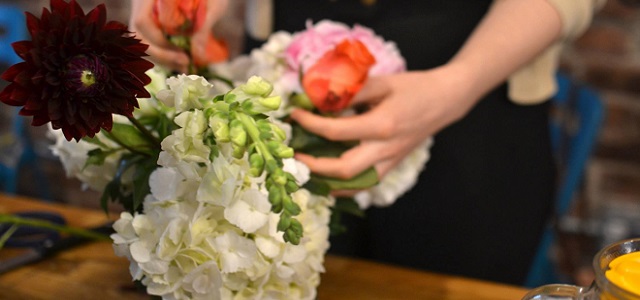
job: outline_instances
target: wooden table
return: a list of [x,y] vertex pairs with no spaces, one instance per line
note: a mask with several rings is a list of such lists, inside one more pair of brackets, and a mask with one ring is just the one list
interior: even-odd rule
[[[43,261],[11,271],[0,276],[0,299],[63,299],[67,300],[80,299],[150,299],[135,290],[128,271],[128,261],[124,258],[116,257],[109,242],[93,242],[67,250]],[[478,300],[520,299],[527,292],[523,288],[457,277],[412,270],[359,260],[328,255],[325,260],[326,272],[322,277],[317,299],[443,299]],[[0,213],[8,213],[29,210],[40,210],[55,211],[63,215],[72,226],[92,227],[109,220],[103,212],[44,203],[28,199],[0,194]],[[9,249],[0,250],[0,259],[8,253]]]

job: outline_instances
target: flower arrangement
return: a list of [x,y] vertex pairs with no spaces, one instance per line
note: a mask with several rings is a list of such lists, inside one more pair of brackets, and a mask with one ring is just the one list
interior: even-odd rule
[[[352,113],[348,105],[368,76],[396,73],[405,69],[404,62],[396,47],[362,26],[351,27],[328,21],[307,25],[307,30],[293,34],[283,32],[275,33],[263,47],[226,63],[211,66],[213,77],[183,74],[172,76],[156,68],[144,59],[146,47],[122,23],[106,22],[105,6],[100,5],[86,15],[76,1],[51,0],[51,10],[44,9],[40,18],[27,14],[28,26],[33,40],[15,43],[13,48],[25,61],[13,66],[1,76],[12,84],[0,93],[0,102],[22,107],[20,114],[33,117],[33,125],[51,124],[51,134],[55,141],[52,151],[60,158],[68,176],[78,177],[87,187],[103,192],[101,202],[105,209],[110,201],[120,203],[125,210],[114,224],[113,244],[116,254],[129,258],[131,276],[146,286],[147,293],[167,299],[217,299],[222,298],[315,299],[330,231],[340,201],[329,194],[331,190],[350,188],[366,189],[355,197],[361,209],[372,205],[388,205],[412,186],[428,155],[428,142],[417,149],[386,177],[379,182],[373,168],[351,180],[339,180],[311,174],[306,166],[293,158],[294,150],[321,155],[338,155],[354,143],[336,143],[319,138],[288,122],[289,110],[298,107],[332,115]],[[197,25],[204,1],[179,1],[188,7],[176,6],[176,1],[156,0],[154,17],[169,36],[188,36]],[[177,20],[165,14],[182,16],[177,26],[167,27],[165,20]]]
[[[273,83],[274,93],[282,96],[283,102],[279,110],[273,113],[275,117],[285,120],[292,108],[305,108],[322,114],[337,115],[345,115],[355,113],[349,107],[351,100],[360,88],[368,76],[378,76],[398,73],[406,70],[406,64],[395,44],[385,40],[366,27],[356,25],[351,28],[341,23],[328,20],[323,20],[315,24],[308,20],[305,31],[291,33],[282,31],[272,34],[262,47],[254,50],[247,56],[240,56],[227,63],[211,65],[212,71],[240,82],[253,75],[257,75]],[[413,151],[380,181],[373,167],[351,180],[338,180],[312,175],[312,179],[327,183],[330,190],[351,189],[361,189],[354,198],[360,209],[365,209],[372,205],[381,206],[390,205],[415,184],[418,176],[429,157],[429,150],[433,139],[428,139]],[[337,156],[351,147],[354,143],[333,143],[310,134],[296,124],[292,124],[292,140],[288,143],[295,150],[319,156]]]

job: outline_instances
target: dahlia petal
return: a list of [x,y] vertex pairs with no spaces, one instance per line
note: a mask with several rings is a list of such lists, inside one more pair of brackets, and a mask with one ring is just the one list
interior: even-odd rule
[[103,27],[105,25],[106,21],[106,8],[104,4],[100,4],[97,6],[88,13],[85,20],[87,23],[91,22],[96,23],[99,27]]
[[32,74],[31,79],[31,84],[36,85],[40,85],[42,82],[44,78],[44,75],[42,74],[42,70],[38,69],[35,74]]
[[25,89],[14,83],[10,84],[14,87],[9,97],[14,103],[19,103],[19,105],[24,105],[25,102],[29,95],[29,90]]
[[85,16],[84,12],[80,5],[78,4],[76,0],[71,0],[71,1],[68,6],[71,17],[73,17],[77,16],[81,18],[84,18]]
[[[39,22],[43,24],[48,24],[50,19],[51,12],[46,8],[43,8],[40,20]],[[33,36],[32,34],[32,38],[33,40]]]
[[[120,22],[116,21],[108,21],[103,28],[103,30],[107,31],[110,30],[117,30],[128,31],[126,25]],[[119,34],[117,35],[122,35],[122,32]]]
[[33,47],[33,43],[30,41],[19,41],[11,44],[12,48],[13,48],[15,53],[21,58],[26,61],[28,56],[30,52]]
[[101,128],[105,129],[107,131],[111,131],[113,126],[113,120],[112,118],[108,118],[103,121],[101,125]]
[[46,102],[43,102],[38,99],[37,95],[32,93],[32,94],[27,100],[24,106],[25,109],[32,111],[36,111],[43,110],[45,107]]
[[62,106],[61,100],[57,98],[55,98],[48,102],[47,113],[49,119],[54,120],[58,120],[62,118],[61,108]]
[[60,13],[64,11],[68,6],[68,3],[64,1],[60,0],[51,0],[50,3],[50,5],[52,12],[56,12]]
[[[37,17],[32,14],[28,12],[25,12],[26,22],[27,28],[32,38],[35,38],[39,29],[40,25],[40,21]],[[48,12],[49,11],[45,9],[47,8],[43,9],[43,18],[44,20],[45,11]]]
[[15,77],[26,69],[27,65],[24,61],[19,63],[15,64],[8,68],[0,77],[1,78],[7,81],[12,82],[14,81]]
[[52,72],[49,72],[45,77],[45,79],[46,83],[53,86],[57,86],[61,84],[61,80],[60,80],[59,76],[58,76]]
[[0,101],[8,105],[15,106],[20,106],[24,103],[21,102],[11,98],[11,96],[16,88],[20,88],[17,85],[13,83],[4,88],[0,94]]

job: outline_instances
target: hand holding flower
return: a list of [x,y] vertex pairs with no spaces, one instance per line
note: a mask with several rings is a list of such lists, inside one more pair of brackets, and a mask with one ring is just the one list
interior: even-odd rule
[[360,144],[343,153],[339,158],[315,157],[303,154],[296,154],[296,158],[308,165],[312,172],[345,179],[353,177],[373,165],[381,178],[397,165],[402,159],[430,136],[463,116],[475,102],[475,97],[471,96],[464,72],[456,71],[454,66],[445,66],[431,70],[420,72],[410,72],[393,75],[370,77],[361,90],[352,101],[351,106],[364,106],[369,108],[368,112],[358,115],[336,118],[330,118],[319,116],[303,110],[294,110],[291,117],[308,130],[330,140],[338,141],[359,140]]
[[222,61],[228,59],[228,50],[226,44],[213,36],[212,29],[214,24],[222,17],[228,6],[228,0],[164,0],[142,1],[133,0],[132,4],[131,27],[144,42],[150,44],[149,52],[152,57],[161,64],[169,67],[174,70],[184,73],[188,72],[196,73],[189,69],[192,62],[197,68],[208,64]]
[[189,62],[189,58],[186,53],[176,46],[171,44],[166,38],[161,28],[157,27],[151,17],[154,5],[154,1],[144,0],[131,0],[132,6],[131,16],[129,22],[129,29],[135,33],[136,38],[141,39],[142,42],[149,45],[147,52],[153,60],[171,69],[186,73]]

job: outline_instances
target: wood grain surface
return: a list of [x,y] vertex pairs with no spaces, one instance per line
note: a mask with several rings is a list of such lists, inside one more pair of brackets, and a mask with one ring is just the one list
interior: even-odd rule
[[[88,299],[92,300],[107,299],[151,299],[146,295],[137,290],[132,282],[128,269],[129,262],[124,258],[116,257],[109,242],[93,242],[64,251],[43,261],[19,268],[4,274],[0,275],[0,299],[25,299],[30,300],[53,299]],[[349,258],[333,256],[327,256],[325,261],[326,271],[318,291],[318,299],[462,299],[494,300],[520,299],[527,292],[524,288],[414,270]],[[58,212],[64,216],[72,226],[94,227],[110,220],[103,212],[46,203],[28,199],[0,194],[0,213],[41,210]],[[17,254],[15,250],[4,249],[0,251],[0,260]]]

